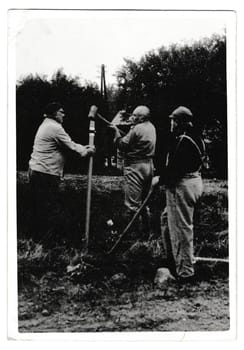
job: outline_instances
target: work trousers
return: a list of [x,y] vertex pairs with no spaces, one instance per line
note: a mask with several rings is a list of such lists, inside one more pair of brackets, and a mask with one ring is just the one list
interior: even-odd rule
[[[143,201],[147,195],[151,185],[153,174],[153,163],[152,159],[150,159],[137,162],[125,162],[124,169],[124,193],[125,197],[124,202],[125,208],[124,219],[128,222],[140,207]],[[141,218],[141,225],[144,231],[148,231],[150,228],[148,208],[146,208],[142,211]]]
[[167,214],[170,240],[171,244],[172,254],[175,266],[175,271],[177,276],[182,278],[189,277],[194,275],[194,270],[193,259],[194,255],[193,238],[193,219],[194,209],[197,202],[202,193],[203,187],[201,175],[197,172],[191,174],[187,174],[174,188],[167,188],[166,192]]
[[43,241],[52,238],[57,234],[58,229],[61,224],[60,219],[61,214],[60,211],[58,191],[60,180],[58,176],[51,175],[31,170],[29,170],[29,180],[31,192],[31,220],[30,224],[31,236],[35,241]]

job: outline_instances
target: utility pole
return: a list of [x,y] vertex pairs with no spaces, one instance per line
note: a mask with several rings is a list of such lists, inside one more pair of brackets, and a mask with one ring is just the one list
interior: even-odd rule
[[105,66],[103,63],[101,66],[101,94],[105,102],[107,103],[107,93],[106,86],[105,71]]
[[[107,110],[104,112],[108,113],[108,109],[107,94],[106,84],[105,73],[105,66],[103,63],[101,66],[101,95],[103,99],[105,108]],[[110,169],[112,165],[111,159],[110,148],[111,150],[110,144],[108,147],[107,145],[107,149],[105,153],[108,153],[106,154],[107,158],[107,165]]]

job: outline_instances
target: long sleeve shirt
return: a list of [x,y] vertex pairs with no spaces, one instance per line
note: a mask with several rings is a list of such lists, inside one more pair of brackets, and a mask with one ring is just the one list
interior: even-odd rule
[[151,122],[145,120],[145,122],[134,125],[124,137],[119,137],[114,141],[119,150],[124,153],[125,164],[127,162],[136,162],[145,160],[149,159],[153,157],[155,153],[156,137],[156,132],[155,128]]
[[66,133],[61,124],[54,120],[49,118],[45,118],[38,130],[35,137],[33,149],[29,163],[29,167],[33,170],[44,173],[57,176],[63,176],[64,160],[64,148],[69,149],[78,153],[83,157],[87,155],[87,151],[85,146],[76,143],[71,140],[70,136]]

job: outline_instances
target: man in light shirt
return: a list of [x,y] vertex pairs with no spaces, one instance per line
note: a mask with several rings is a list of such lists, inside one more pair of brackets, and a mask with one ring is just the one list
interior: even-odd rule
[[57,203],[58,187],[60,179],[63,175],[64,163],[65,163],[64,152],[68,149],[77,153],[82,157],[93,155],[95,152],[95,148],[88,145],[83,146],[72,141],[70,137],[65,131],[62,125],[65,114],[64,110],[61,104],[57,102],[52,102],[46,106],[44,117],[45,117],[36,134],[34,141],[33,151],[29,163],[29,175],[32,199],[32,217],[31,232],[33,239],[40,240],[48,236],[53,235],[59,224],[58,220],[59,210]]
[[[138,210],[149,190],[152,182],[154,168],[153,159],[155,153],[156,137],[156,131],[154,126],[150,120],[150,109],[146,106],[137,106],[133,112],[131,119],[133,125],[125,136],[122,136],[119,129],[114,125],[111,126],[115,131],[114,141],[117,148],[123,153],[124,163],[123,169],[124,177],[124,183],[125,201],[124,199],[125,210],[124,215],[125,219],[128,223]],[[143,226],[142,238],[148,238],[150,228],[149,225],[149,218],[145,210],[142,216]]]

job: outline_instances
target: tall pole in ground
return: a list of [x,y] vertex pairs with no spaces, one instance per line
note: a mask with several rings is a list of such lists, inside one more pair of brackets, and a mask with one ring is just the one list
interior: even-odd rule
[[104,71],[104,66],[102,63],[101,68],[101,77],[100,92],[103,99],[104,97],[104,83],[103,79]]
[[[85,238],[84,253],[88,253],[89,240],[90,222],[90,217],[91,197],[92,176],[93,164],[93,156],[91,155],[89,159],[88,174],[87,196],[86,205],[86,215],[85,234]],[[89,120],[89,144],[90,146],[94,146],[95,131],[95,118],[97,110],[97,106],[91,106],[88,116]]]
[[105,102],[106,104],[107,102],[107,91],[106,86],[105,71],[105,66],[103,63],[101,66],[101,94]]
[[[105,70],[105,66],[103,63],[101,66],[101,94],[104,104],[104,109],[105,115],[108,114],[108,110],[107,91],[106,87]],[[105,141],[106,146],[105,147],[105,151],[107,158],[107,164],[110,169],[111,165],[111,153],[112,145],[108,144],[109,140],[108,138],[106,143]]]

